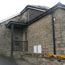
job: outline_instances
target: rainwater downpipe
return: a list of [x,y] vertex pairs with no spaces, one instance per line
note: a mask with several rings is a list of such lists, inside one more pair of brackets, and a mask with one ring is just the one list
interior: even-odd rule
[[56,56],[56,45],[55,34],[55,28],[54,23],[55,21],[54,12],[53,10],[51,14],[52,18],[52,29],[53,39],[53,43],[54,53]]

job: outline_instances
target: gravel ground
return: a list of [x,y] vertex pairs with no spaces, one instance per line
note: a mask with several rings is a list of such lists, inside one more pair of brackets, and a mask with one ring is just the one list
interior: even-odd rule
[[0,56],[0,65],[17,65],[15,61],[13,60],[15,59],[10,58],[12,59]]

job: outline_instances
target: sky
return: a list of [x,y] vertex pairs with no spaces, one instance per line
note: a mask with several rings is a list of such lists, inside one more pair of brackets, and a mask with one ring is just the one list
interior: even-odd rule
[[60,1],[60,2],[64,4],[65,2],[65,0],[0,0],[0,22],[9,18],[12,16],[14,16],[22,11],[26,5],[36,5],[45,6],[52,7],[53,6]]

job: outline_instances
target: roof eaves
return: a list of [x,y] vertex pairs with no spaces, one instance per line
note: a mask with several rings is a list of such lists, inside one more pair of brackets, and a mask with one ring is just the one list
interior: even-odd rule
[[39,11],[44,12],[46,11],[44,8],[44,10],[36,8],[29,7],[27,8],[31,9]]
[[8,28],[13,24],[25,25],[28,25],[24,22],[20,21],[21,22],[13,21],[9,21],[6,25],[7,29]]
[[49,8],[50,7],[42,6],[32,5],[28,5],[28,7],[34,8],[42,10],[45,10],[43,9],[48,10]]

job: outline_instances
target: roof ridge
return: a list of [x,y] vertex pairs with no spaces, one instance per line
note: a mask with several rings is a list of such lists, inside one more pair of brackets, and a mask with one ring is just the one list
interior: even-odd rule
[[34,5],[27,5],[26,7],[38,8],[39,9],[44,9],[44,8],[48,9],[50,8],[46,6]]

